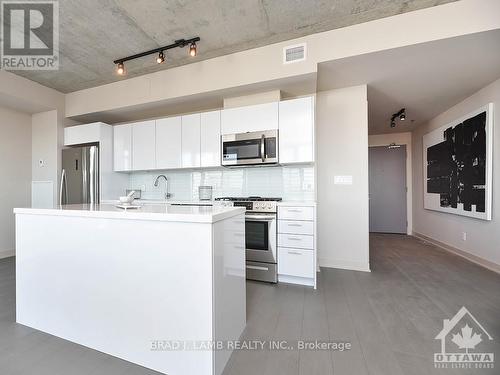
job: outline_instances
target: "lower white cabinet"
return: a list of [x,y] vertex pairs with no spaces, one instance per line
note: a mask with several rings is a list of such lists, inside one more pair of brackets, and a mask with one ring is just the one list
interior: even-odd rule
[[299,284],[312,286],[316,288],[316,221],[315,206],[312,202],[310,205],[292,205],[284,204],[278,207],[278,280],[282,282]]
[[278,274],[305,278],[314,278],[315,269],[314,266],[314,252],[310,250],[278,247]]
[[295,248],[312,249],[314,248],[314,236],[310,235],[294,234],[288,234],[278,233],[278,246]]

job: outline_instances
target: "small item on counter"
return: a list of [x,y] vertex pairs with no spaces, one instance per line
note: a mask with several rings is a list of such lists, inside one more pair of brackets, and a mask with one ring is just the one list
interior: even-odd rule
[[141,189],[136,189],[130,190],[132,189],[126,189],[126,193],[127,195],[131,193],[131,192],[135,192],[133,194],[134,199],[141,199],[142,191]]
[[119,199],[120,203],[123,204],[132,204],[133,200],[134,202],[134,198],[133,196],[135,192],[136,191],[132,191],[126,196],[120,196]]
[[212,200],[212,193],[213,189],[212,186],[199,186],[199,200],[202,201],[208,201]]

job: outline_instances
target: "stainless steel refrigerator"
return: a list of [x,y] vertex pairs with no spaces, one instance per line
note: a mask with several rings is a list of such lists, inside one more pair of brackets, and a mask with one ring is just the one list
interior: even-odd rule
[[99,203],[99,172],[99,147],[96,145],[87,145],[89,146],[75,147],[62,150],[62,169],[59,202],[60,205],[68,204]]

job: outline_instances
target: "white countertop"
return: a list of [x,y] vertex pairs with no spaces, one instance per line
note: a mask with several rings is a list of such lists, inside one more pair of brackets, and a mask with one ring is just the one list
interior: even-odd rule
[[149,220],[179,222],[208,223],[212,223],[244,213],[245,209],[241,207],[183,206],[171,205],[172,201],[170,204],[143,204],[138,208],[124,210],[124,209],[115,207],[115,204],[105,203],[92,205],[88,204],[82,204],[66,205],[61,207],[50,209],[28,208],[15,208],[13,213],[20,214],[81,217],[102,218],[123,219],[138,220]]

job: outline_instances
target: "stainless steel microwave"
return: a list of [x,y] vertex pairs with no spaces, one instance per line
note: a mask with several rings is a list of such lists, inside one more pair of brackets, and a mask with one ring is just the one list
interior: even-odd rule
[[267,130],[269,131],[249,132],[245,133],[222,135],[222,160],[221,162],[223,166],[238,166],[247,165],[274,164],[278,164],[278,130]]

